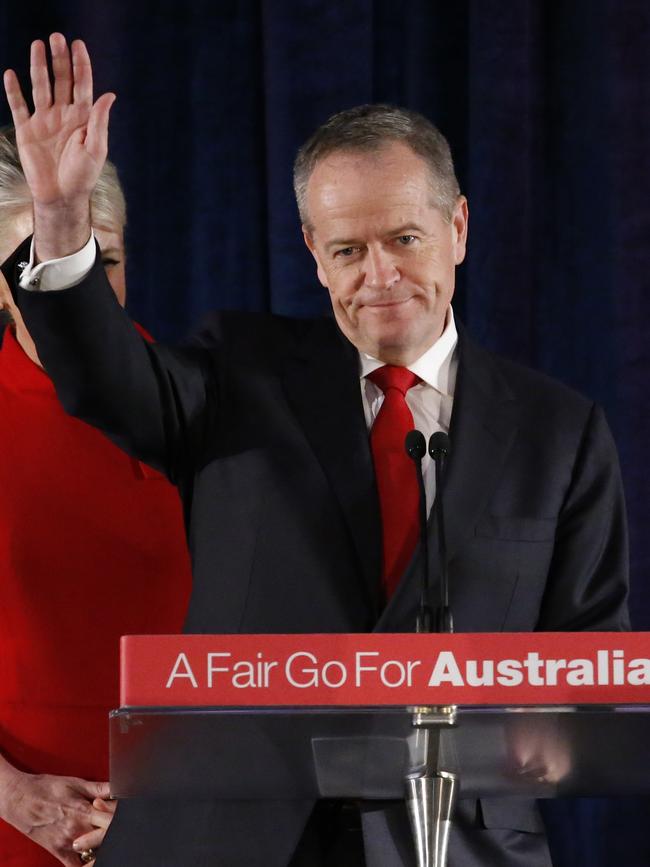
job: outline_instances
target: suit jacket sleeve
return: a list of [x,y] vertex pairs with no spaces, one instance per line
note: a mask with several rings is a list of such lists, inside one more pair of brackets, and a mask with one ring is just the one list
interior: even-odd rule
[[121,447],[138,459],[162,470],[173,480],[177,479],[186,456],[201,449],[208,413],[216,409],[218,389],[209,372],[212,365],[207,353],[198,346],[181,350],[148,343],[139,335],[128,316],[118,303],[107,279],[99,254],[91,272],[80,284],[69,289],[50,292],[32,292],[19,289],[16,262],[28,257],[28,240],[3,267],[27,327],[35,342],[42,364],[55,385],[58,396],[66,411],[99,428]]
[[537,628],[541,630],[591,630],[614,631],[630,629],[627,602],[628,580],[628,548],[624,497],[616,449],[602,410],[594,404],[589,416],[575,460],[570,484],[559,516],[555,547]]

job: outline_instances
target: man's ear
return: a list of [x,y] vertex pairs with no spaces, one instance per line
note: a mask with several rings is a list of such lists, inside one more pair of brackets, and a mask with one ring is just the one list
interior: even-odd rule
[[319,280],[323,287],[328,288],[328,282],[318,254],[316,248],[313,237],[308,227],[303,224],[302,227],[303,238],[306,245],[315,260],[317,268],[317,275]]
[[456,204],[452,217],[451,223],[453,236],[454,254],[454,260],[456,265],[460,265],[464,260],[466,253],[466,245],[468,229],[468,204],[465,196],[460,196]]

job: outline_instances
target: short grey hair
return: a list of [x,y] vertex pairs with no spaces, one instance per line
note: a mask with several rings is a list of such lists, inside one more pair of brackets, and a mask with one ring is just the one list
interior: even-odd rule
[[[32,197],[24,175],[16,144],[15,129],[11,126],[0,127],[0,237],[3,237],[17,217],[32,206]],[[124,195],[115,166],[108,159],[104,165],[91,198],[91,221],[93,226],[108,228],[121,233],[126,225],[126,204]]]
[[427,163],[431,173],[435,207],[439,209],[445,219],[451,220],[460,192],[449,145],[442,133],[427,119],[417,112],[384,104],[370,104],[355,107],[335,114],[319,127],[309,139],[299,150],[294,163],[294,190],[300,216],[303,224],[310,227],[306,203],[308,182],[318,162],[335,151],[376,153],[391,142],[403,142]]

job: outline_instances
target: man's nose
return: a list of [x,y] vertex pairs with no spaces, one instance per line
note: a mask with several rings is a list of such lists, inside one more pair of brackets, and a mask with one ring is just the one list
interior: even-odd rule
[[368,247],[364,263],[365,267],[365,282],[367,286],[376,289],[387,289],[399,281],[400,275],[393,257],[389,252],[381,248],[374,248]]

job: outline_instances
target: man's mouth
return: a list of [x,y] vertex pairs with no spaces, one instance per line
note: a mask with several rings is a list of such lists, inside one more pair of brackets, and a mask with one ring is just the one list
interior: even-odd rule
[[409,296],[402,298],[393,298],[379,301],[367,302],[362,305],[362,306],[370,308],[381,309],[397,307],[405,304],[412,300],[413,296]]

